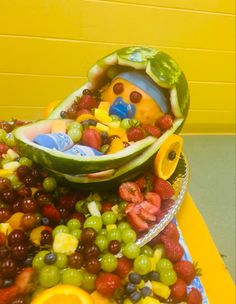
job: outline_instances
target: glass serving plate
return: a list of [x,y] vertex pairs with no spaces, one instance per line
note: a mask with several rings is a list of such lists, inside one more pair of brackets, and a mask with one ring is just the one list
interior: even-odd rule
[[146,233],[142,235],[137,239],[136,243],[141,247],[148,243],[160,233],[173,219],[180,208],[183,201],[188,188],[190,172],[189,171],[189,165],[185,155],[182,153],[179,160],[177,167],[174,173],[169,180],[175,190],[175,196],[172,200],[168,200],[162,210],[162,214],[160,219],[158,223],[151,227]]

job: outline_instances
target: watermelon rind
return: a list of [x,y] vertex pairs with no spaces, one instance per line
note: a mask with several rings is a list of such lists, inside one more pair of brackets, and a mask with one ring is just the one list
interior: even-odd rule
[[147,167],[153,163],[153,159],[161,146],[171,134],[173,134],[179,127],[182,124],[183,118],[178,118],[180,119],[176,119],[171,129],[168,130],[142,153],[129,162],[117,169],[115,173],[111,177],[102,179],[91,178],[84,176],[72,175],[64,174],[60,174],[60,172],[53,172],[55,173],[63,178],[63,179],[75,184],[79,187],[90,190],[106,188],[105,189],[111,188],[127,180],[134,178],[142,172]]
[[[118,168],[131,160],[141,153],[157,140],[155,137],[149,136],[141,140],[114,154],[111,154],[99,156],[78,156],[66,154],[62,152],[40,146],[36,144],[25,135],[33,130],[37,130],[35,136],[40,133],[42,134],[45,129],[49,130],[53,120],[43,120],[20,127],[15,132],[15,136],[16,142],[21,154],[32,159],[37,163],[43,165],[48,169],[54,170],[60,172],[70,174],[75,174],[94,173],[106,170]],[[72,120],[64,120],[68,123]]]

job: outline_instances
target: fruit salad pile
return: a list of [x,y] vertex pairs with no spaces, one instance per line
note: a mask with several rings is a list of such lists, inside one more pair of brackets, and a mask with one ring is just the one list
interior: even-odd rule
[[[155,125],[146,123],[145,124],[134,118],[130,118],[128,112],[122,108],[114,115],[112,111],[112,106],[110,102],[101,100],[98,91],[91,91],[87,89],[83,91],[82,96],[77,98],[69,109],[61,112],[61,118],[68,118],[74,120],[68,125],[62,121],[55,121],[52,126],[51,133],[38,135],[32,140],[36,143],[45,147],[62,151],[69,154],[85,156],[112,154],[124,149],[133,143],[143,139],[148,136],[152,136],[159,138],[164,132],[172,127],[173,121],[173,116],[167,113],[156,120]],[[63,144],[59,144],[62,140]]]
[[[155,238],[147,245],[140,247],[136,244],[136,239],[164,216],[167,209],[172,205],[175,192],[171,184],[162,178],[148,172],[136,180],[123,183],[113,192],[99,193],[86,193],[65,188],[56,178],[24,156],[20,156],[15,146],[12,130],[15,125],[2,122],[0,132],[0,304],[55,303],[49,301],[53,294],[72,291],[72,300],[78,295],[77,301],[70,303],[80,303],[81,298],[86,303],[104,304],[108,303],[127,304],[135,303],[144,304],[179,303],[198,304],[202,303],[202,295],[197,289],[188,287],[199,272],[191,262],[183,259],[184,251],[179,241],[179,234],[175,223],[171,223]],[[94,129],[85,128],[83,132]],[[61,304],[64,296],[61,294]]]

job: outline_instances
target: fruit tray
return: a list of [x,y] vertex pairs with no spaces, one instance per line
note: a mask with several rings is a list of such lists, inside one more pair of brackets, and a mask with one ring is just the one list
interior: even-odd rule
[[151,228],[148,232],[143,235],[137,240],[137,244],[141,247],[148,243],[162,231],[173,219],[177,213],[182,203],[188,188],[189,178],[189,165],[185,155],[182,153],[176,169],[170,180],[172,185],[175,190],[175,195],[174,200],[169,203],[163,211],[163,214],[161,220]]
[[[201,293],[202,295],[202,304],[208,304],[210,303],[208,299],[205,291],[201,281],[199,277],[197,275],[194,280],[192,282],[187,288],[187,290],[189,290],[193,287],[197,288]],[[192,259],[186,243],[183,236],[182,232],[176,220],[174,218],[174,221],[176,224],[179,234],[180,237],[179,242],[182,246],[184,250],[184,253],[183,260],[187,260],[191,262],[192,262]]]

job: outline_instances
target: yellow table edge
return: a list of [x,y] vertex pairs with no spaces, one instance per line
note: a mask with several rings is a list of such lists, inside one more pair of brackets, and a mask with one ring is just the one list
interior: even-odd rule
[[235,304],[235,285],[222,259],[210,234],[206,224],[202,216],[196,206],[189,193],[188,193],[185,198],[180,210],[176,217],[191,255],[194,262],[198,262],[202,272],[201,280],[204,286],[210,304]]

